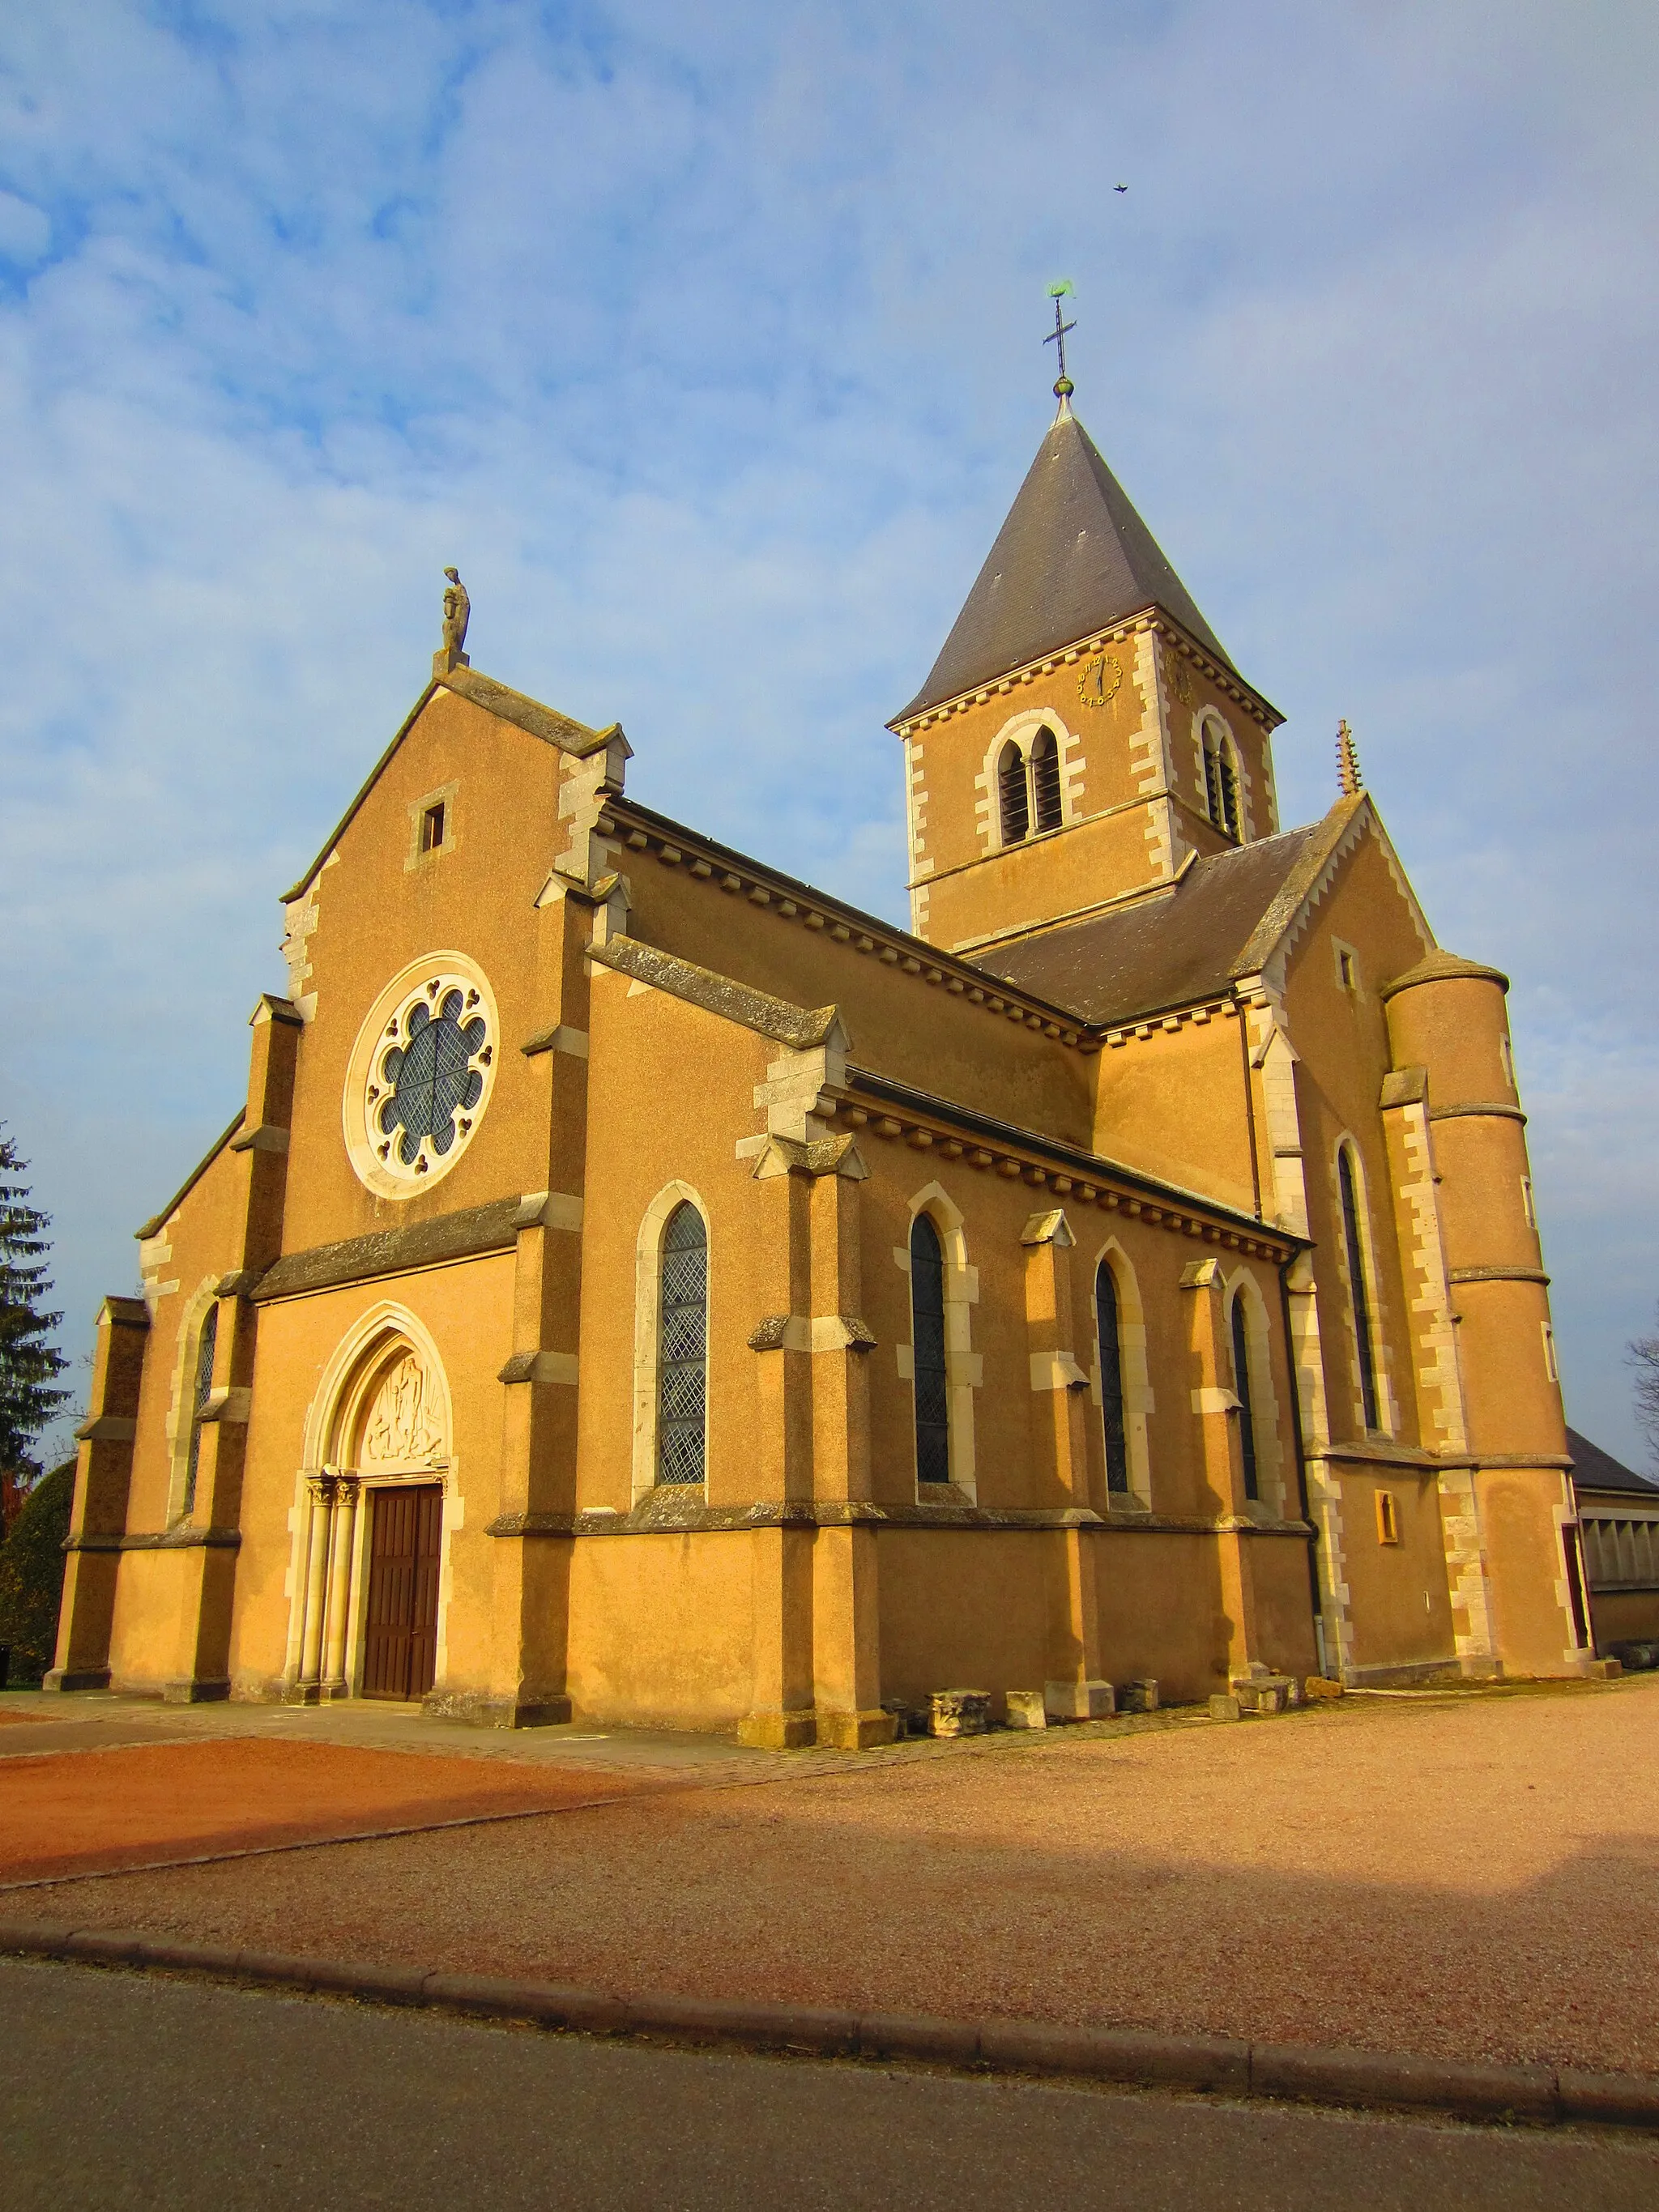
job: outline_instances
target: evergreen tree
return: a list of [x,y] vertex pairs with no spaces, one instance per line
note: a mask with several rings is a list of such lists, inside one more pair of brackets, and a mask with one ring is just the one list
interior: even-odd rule
[[69,1393],[54,1386],[67,1364],[48,1339],[63,1316],[42,1310],[42,1301],[51,1294],[50,1274],[45,1261],[50,1217],[31,1206],[26,1166],[10,1138],[0,1135],[0,1466],[27,1483],[38,1479],[40,1470],[31,1449],[40,1434],[68,1401]]
[[76,1467],[70,1460],[35,1483],[0,1548],[0,1644],[10,1652],[9,1679],[14,1686],[38,1681],[52,1664],[65,1569],[64,1540],[69,1534]]

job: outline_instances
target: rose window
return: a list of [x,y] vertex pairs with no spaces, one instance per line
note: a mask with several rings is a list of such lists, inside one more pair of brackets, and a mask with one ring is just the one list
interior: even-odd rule
[[386,1022],[366,1093],[373,1148],[387,1170],[420,1176],[428,1173],[471,1133],[494,1051],[479,990],[439,978],[417,993]]
[[380,1196],[402,1201],[429,1188],[458,1164],[489,1108],[496,1072],[501,1026],[491,988],[483,973],[466,954],[453,951],[431,953],[407,964],[387,981],[365,1015],[349,1060],[342,1100],[343,1133],[352,1166],[362,1181]]

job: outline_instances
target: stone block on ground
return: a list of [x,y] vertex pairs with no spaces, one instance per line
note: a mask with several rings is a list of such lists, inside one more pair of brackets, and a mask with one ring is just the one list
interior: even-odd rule
[[1316,1674],[1306,1677],[1303,1686],[1304,1699],[1309,1702],[1340,1699],[1344,1694],[1344,1686],[1340,1681],[1327,1677]]
[[1219,1721],[1242,1719],[1245,1709],[1237,1696],[1227,1693],[1212,1693],[1208,1701],[1211,1719]]
[[1042,1729],[1048,1726],[1044,1692],[1041,1690],[1010,1690],[1006,1693],[1006,1724],[1010,1729]]
[[1124,1713],[1156,1711],[1159,1705],[1158,1681],[1153,1678],[1139,1678],[1115,1685],[1116,1710]]
[[929,1704],[929,1733],[935,1737],[954,1737],[981,1735],[990,1731],[991,1693],[978,1690],[954,1689],[933,1692]]
[[1108,1681],[1091,1679],[1081,1681],[1048,1681],[1044,1687],[1045,1710],[1049,1722],[1076,1722],[1112,1717],[1116,1709],[1113,1686]]

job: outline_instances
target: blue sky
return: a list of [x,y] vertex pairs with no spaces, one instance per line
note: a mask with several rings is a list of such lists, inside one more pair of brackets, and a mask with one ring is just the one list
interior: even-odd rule
[[422,686],[447,562],[472,591],[474,663],[589,721],[626,724],[638,796],[882,912],[902,915],[902,832],[896,745],[882,726],[928,667],[1049,417],[1044,286],[1075,281],[1078,408],[1236,659],[1289,717],[1276,753],[1286,820],[1325,810],[1339,715],[1443,943],[1507,969],[1571,1419],[1613,1451],[1638,1455],[1621,1348],[1659,1303],[1652,639],[1658,574],[1659,16],[1644,5],[1201,0],[1056,9],[1012,0],[836,4],[150,4],[47,0],[0,23],[0,568],[7,631],[1,1105],[57,1222],[57,1287],[77,1358],[101,1293],[134,1285],[133,1228],[166,1197],[244,1093],[248,1007],[282,979],[277,903]]

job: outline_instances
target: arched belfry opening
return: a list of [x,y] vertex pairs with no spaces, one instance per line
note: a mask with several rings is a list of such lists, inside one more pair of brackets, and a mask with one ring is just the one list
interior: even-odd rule
[[385,1313],[360,1326],[337,1351],[314,1407],[299,1509],[289,1673],[294,1702],[325,1702],[355,1694],[399,1702],[416,1702],[434,1686],[440,1656],[445,1491],[453,1456],[448,1388],[436,1350],[408,1317]]

